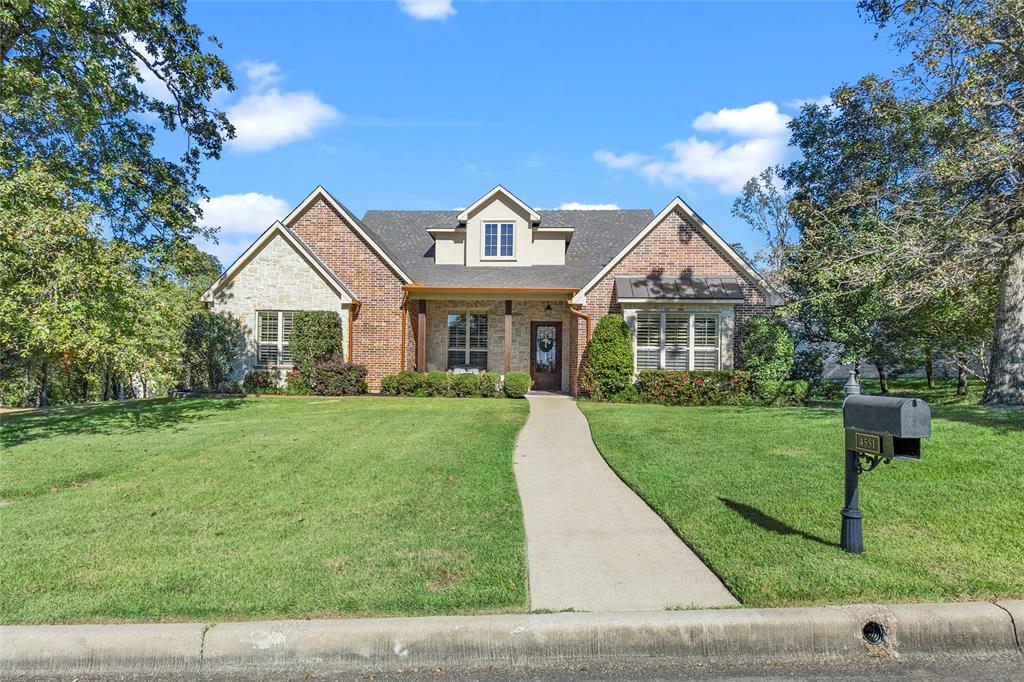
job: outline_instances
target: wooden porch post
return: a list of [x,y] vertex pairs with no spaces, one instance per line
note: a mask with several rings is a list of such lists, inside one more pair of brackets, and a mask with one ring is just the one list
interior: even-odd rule
[[504,361],[503,365],[505,374],[508,374],[511,370],[512,329],[512,300],[505,300],[505,307],[504,332]]
[[418,305],[417,326],[416,368],[421,373],[426,372],[426,362],[425,358],[426,354],[425,341],[426,343],[426,300],[420,300]]

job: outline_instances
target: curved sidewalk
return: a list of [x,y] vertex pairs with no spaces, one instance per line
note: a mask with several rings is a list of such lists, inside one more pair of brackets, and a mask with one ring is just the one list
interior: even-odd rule
[[569,396],[550,394],[529,394],[530,415],[516,446],[514,469],[523,506],[527,541],[530,603],[532,609],[599,611],[633,611],[685,607],[735,606],[739,603],[721,582],[675,534],[606,464],[593,442],[586,419]]

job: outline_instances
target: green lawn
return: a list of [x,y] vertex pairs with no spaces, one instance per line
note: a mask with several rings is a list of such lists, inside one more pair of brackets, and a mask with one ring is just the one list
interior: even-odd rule
[[529,410],[525,401],[368,398],[304,398],[195,400],[63,409],[44,415],[5,416],[0,433],[0,622],[220,619],[336,615],[456,613],[526,610],[524,527],[512,469],[513,444]]
[[864,510],[865,554],[856,557],[838,549],[843,490],[843,436],[841,415],[837,408],[698,408],[581,403],[599,449],[619,475],[634,488],[723,579],[745,606],[778,606],[855,602],[936,601],[1022,597],[1024,587],[1024,411],[950,405],[934,407],[933,436],[924,446],[922,461],[883,465],[861,478],[861,505]]

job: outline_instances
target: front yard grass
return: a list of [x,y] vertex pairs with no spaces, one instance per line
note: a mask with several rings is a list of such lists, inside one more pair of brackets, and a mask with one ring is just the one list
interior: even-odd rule
[[468,613],[527,609],[523,519],[512,469],[512,448],[529,411],[525,401],[468,399],[366,398],[268,398],[264,399],[201,399],[84,407],[5,417],[0,432],[0,621],[7,623],[141,620],[179,620],[389,614]]
[[865,554],[849,556],[838,548],[843,491],[843,435],[841,414],[837,408],[697,408],[581,403],[599,449],[616,472],[653,507],[723,580],[746,607],[866,602],[949,601],[1023,596],[1024,588],[1024,411],[951,405],[933,407],[933,437],[924,443],[922,461],[882,465],[861,478],[861,506],[864,511]]

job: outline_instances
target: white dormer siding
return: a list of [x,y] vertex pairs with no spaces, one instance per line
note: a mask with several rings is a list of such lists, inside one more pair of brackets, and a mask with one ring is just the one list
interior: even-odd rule
[[[540,226],[541,215],[499,186],[490,192],[460,214],[458,227],[432,229],[431,234],[435,241],[434,255],[435,263],[448,265],[459,264],[471,267],[521,267],[535,265],[564,265],[566,248],[573,232],[572,227]],[[495,251],[489,253],[487,241],[487,225],[493,225]],[[512,234],[512,253],[502,249],[503,238],[510,230]]]

